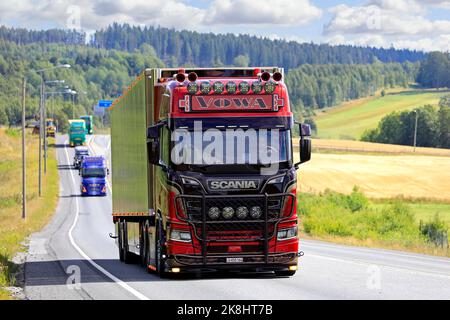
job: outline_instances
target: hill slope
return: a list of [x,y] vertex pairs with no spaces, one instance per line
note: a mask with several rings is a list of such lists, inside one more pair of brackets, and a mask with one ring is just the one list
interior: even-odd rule
[[338,107],[326,111],[318,114],[315,119],[318,129],[318,137],[329,139],[358,139],[366,129],[375,128],[382,117],[394,111],[408,110],[428,104],[437,105],[441,96],[448,94],[448,91],[408,90],[393,92],[381,97],[380,95],[347,102]]

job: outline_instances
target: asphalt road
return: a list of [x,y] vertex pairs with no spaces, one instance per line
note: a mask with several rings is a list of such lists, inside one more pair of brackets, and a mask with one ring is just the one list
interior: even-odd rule
[[[25,296],[30,299],[250,299],[450,299],[450,259],[394,251],[344,246],[314,241],[301,241],[301,249],[305,254],[301,259],[299,271],[294,277],[278,278],[270,274],[247,274],[225,275],[209,274],[199,278],[195,276],[172,279],[163,279],[147,273],[145,269],[137,265],[127,265],[119,262],[117,249],[114,242],[108,235],[114,229],[111,217],[111,197],[80,198],[78,171],[72,169],[73,149],[67,146],[67,136],[57,136],[57,147],[61,192],[57,211],[51,223],[42,231],[32,236],[25,266]],[[94,136],[89,138],[88,145],[94,153],[109,156],[109,136]]]

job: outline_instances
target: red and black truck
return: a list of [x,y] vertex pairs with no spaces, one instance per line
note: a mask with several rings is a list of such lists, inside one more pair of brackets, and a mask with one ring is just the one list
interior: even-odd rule
[[[287,88],[283,81],[284,70],[276,67],[256,68],[190,68],[182,69],[168,68],[146,69],[111,106],[111,129],[113,220],[116,226],[116,237],[121,261],[130,262],[139,256],[142,264],[150,271],[161,274],[220,270],[273,271],[278,275],[294,275],[297,269],[299,250],[296,186],[298,165],[311,159],[310,127],[295,121],[290,106]],[[294,162],[292,137],[297,130],[299,137],[299,158]]]

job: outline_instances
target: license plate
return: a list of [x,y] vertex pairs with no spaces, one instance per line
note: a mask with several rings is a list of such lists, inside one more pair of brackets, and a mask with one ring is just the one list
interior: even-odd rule
[[235,257],[233,258],[226,258],[226,262],[229,263],[241,263],[243,262],[243,258]]

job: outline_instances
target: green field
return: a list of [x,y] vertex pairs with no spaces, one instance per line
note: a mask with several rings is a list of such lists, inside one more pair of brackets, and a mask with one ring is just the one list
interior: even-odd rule
[[318,138],[333,139],[359,139],[361,135],[366,129],[375,128],[380,120],[386,115],[394,111],[398,111],[412,109],[428,104],[437,105],[441,96],[449,93],[449,91],[409,90],[389,93],[382,97],[380,95],[348,102],[345,103],[335,108],[327,110],[318,114],[315,118],[318,129]]
[[[414,216],[417,223],[421,222],[427,222],[432,221],[436,214],[438,214],[440,219],[446,222],[450,227],[450,203],[445,203],[422,201],[406,201],[406,200],[402,202],[408,206]],[[394,203],[396,201],[383,200],[385,201],[376,201],[373,206],[380,208],[385,205],[390,203]]]

